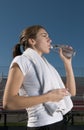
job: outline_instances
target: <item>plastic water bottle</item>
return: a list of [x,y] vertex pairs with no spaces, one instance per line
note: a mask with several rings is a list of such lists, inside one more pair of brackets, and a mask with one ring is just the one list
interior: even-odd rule
[[59,48],[62,48],[63,55],[68,58],[72,58],[70,57],[75,56],[76,52],[71,46],[65,45],[61,44],[63,45],[59,44],[52,44],[51,47],[52,50],[56,52],[59,52]]

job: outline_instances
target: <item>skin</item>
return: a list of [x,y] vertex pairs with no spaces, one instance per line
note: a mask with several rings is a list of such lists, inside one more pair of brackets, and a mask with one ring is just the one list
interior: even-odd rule
[[[24,109],[28,107],[31,107],[38,104],[50,101],[55,102],[55,101],[59,101],[69,94],[72,94],[70,95],[75,96],[76,92],[76,88],[74,76],[72,66],[72,59],[67,59],[67,58],[63,56],[62,51],[60,48],[60,56],[64,64],[66,72],[66,88],[60,89],[56,89],[49,92],[45,94],[38,96],[33,96],[27,97],[23,96],[19,96],[18,93],[19,90],[21,85],[22,85],[24,78],[24,76],[19,67],[17,64],[18,63],[14,63],[12,67],[9,71],[8,77],[5,88],[3,99],[3,108],[6,109],[16,110],[20,109]],[[48,54],[50,51],[51,43],[51,39],[50,39],[48,34],[44,29],[40,29],[37,35],[36,39],[29,39],[28,41],[31,45],[32,48],[36,51],[37,51],[40,56],[45,53],[46,54]]]

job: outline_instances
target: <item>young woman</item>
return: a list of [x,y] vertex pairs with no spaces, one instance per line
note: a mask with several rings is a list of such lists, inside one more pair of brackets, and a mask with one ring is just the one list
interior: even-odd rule
[[[66,85],[65,87],[63,83],[60,76],[56,70],[46,59],[43,55],[43,54],[47,54],[50,52],[51,46],[51,40],[46,30],[43,26],[38,25],[34,25],[27,28],[22,31],[19,42],[14,48],[13,52],[13,56],[14,58],[10,65],[9,72],[3,98],[3,108],[6,109],[17,110],[22,109],[26,109],[28,114],[28,122],[27,124],[28,130],[65,130],[67,129],[65,123],[64,125],[63,115],[65,115],[72,107],[72,103],[69,109],[68,101],[67,103],[65,103],[65,99],[70,101],[69,105],[71,103],[70,98],[70,96],[75,96],[76,92],[75,81],[72,66],[72,58],[67,58],[63,55],[61,47],[60,50],[60,56],[64,63],[65,68],[66,72]],[[23,52],[21,52],[21,51],[23,47]]]

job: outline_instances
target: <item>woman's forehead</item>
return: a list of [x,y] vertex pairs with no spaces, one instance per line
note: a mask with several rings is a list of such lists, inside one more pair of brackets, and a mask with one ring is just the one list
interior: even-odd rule
[[47,31],[44,29],[40,29],[38,33],[38,35],[45,35],[43,34],[48,35]]

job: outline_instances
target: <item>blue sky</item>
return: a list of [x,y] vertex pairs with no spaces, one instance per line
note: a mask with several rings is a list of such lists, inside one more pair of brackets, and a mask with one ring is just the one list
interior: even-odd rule
[[[47,30],[51,38],[53,43],[58,44],[58,43],[62,44],[66,44],[70,45],[75,49],[77,53],[75,57],[73,57],[73,67],[77,67],[81,68],[84,67],[84,57],[83,59],[84,53],[84,0],[0,0],[0,65],[2,69],[3,67],[1,66],[9,66],[12,59],[12,49],[14,45],[15,44],[19,41],[19,37],[20,33],[24,28],[32,25],[39,24],[45,27]],[[53,52],[50,53],[50,54],[45,57],[56,67],[58,66],[62,68],[63,64],[58,55]]]

